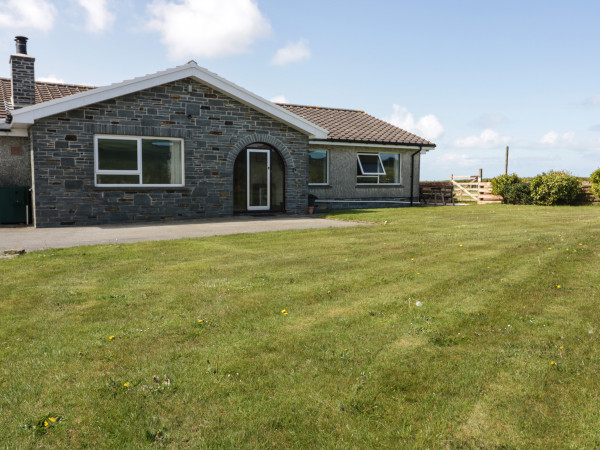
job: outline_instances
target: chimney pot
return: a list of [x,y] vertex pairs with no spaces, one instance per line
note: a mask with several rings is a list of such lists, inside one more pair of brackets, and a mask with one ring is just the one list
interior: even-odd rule
[[24,36],[17,36],[15,37],[16,47],[16,53],[19,54],[27,54],[27,44],[28,38]]

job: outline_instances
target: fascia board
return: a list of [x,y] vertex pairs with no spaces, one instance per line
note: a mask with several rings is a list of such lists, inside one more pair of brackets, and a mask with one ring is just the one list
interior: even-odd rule
[[429,151],[435,149],[435,146],[428,146],[416,144],[412,145],[405,144],[407,145],[376,143],[346,142],[345,142],[322,140],[309,140],[309,146],[329,146],[352,147],[357,147],[379,149],[396,149],[417,150],[421,149],[424,153]]
[[328,131],[242,88],[195,64],[181,66],[152,74],[80,93],[43,103],[22,108],[12,112],[13,124],[32,125],[35,120],[93,104],[171,82],[187,78],[192,78],[212,87],[229,95],[243,103],[306,134],[311,138],[326,139]]

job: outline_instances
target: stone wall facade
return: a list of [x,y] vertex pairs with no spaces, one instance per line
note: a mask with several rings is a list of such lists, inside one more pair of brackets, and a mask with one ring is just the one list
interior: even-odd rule
[[[321,206],[327,205],[328,209],[347,208],[350,204],[352,208],[371,207],[377,203],[381,207],[391,206],[390,201],[410,200],[411,192],[411,178],[413,185],[413,201],[418,202],[419,190],[420,160],[420,154],[414,155],[414,178],[411,177],[411,156],[417,149],[412,150],[389,149],[355,146],[312,145],[310,150],[327,150],[329,154],[329,182],[327,186],[309,185],[309,192],[317,197]],[[360,185],[357,181],[357,153],[375,152],[400,153],[400,167],[401,177],[399,185]],[[327,200],[335,200],[335,202],[327,202]]]
[[35,104],[35,85],[34,66],[35,58],[25,55],[11,55],[10,60],[12,79],[12,96],[14,109],[16,109]]
[[[236,157],[248,144],[259,142],[270,144],[280,153],[285,163],[285,200],[287,213],[305,213],[308,200],[307,174],[308,162],[308,137],[302,133],[194,80],[186,79],[145,90],[36,121],[33,127],[35,222],[38,227],[124,223],[143,221],[180,220],[233,215],[233,168]],[[108,188],[94,186],[94,135],[112,135],[183,138],[184,142],[184,160],[185,186],[169,188],[137,187]]]
[[31,186],[31,169],[30,144],[28,138],[14,137],[6,137],[4,136],[0,138],[0,187],[5,186]]

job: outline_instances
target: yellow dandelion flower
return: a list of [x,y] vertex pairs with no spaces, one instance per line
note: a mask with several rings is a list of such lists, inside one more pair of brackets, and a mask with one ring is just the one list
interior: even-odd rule
[[580,376],[580,372],[579,373],[578,371],[577,376]]
[[286,313],[286,309],[284,309],[280,311],[282,312],[280,313],[285,314]]
[[463,247],[463,244],[460,244],[459,247]]
[[584,244],[580,243],[577,245],[581,246]]
[[203,323],[204,322],[201,318],[200,320],[199,318],[198,323]]
[[289,314],[286,312],[283,314],[287,316]]
[[549,247],[548,250],[552,250],[552,247]]
[[563,348],[562,344],[560,347],[560,350],[564,349]]
[[561,285],[557,285],[556,287],[557,289],[561,289]]
[[347,347],[346,349],[345,347],[344,351],[348,351]]
[[48,427],[49,424],[48,421],[44,421],[44,427]]
[[414,261],[416,259],[412,258],[411,257],[411,261]]
[[109,340],[114,340],[115,336],[109,336]]
[[555,365],[555,362],[553,361],[551,361],[550,365],[553,366]]
[[131,383],[129,382],[127,382],[122,386],[127,387],[131,387]]

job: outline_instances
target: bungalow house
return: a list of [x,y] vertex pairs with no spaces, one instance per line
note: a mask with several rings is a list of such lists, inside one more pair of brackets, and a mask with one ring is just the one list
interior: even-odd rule
[[360,111],[344,109],[272,103],[191,62],[177,67],[103,87],[91,87],[34,81],[34,58],[27,54],[27,38],[16,37],[17,51],[10,57],[11,79],[0,79],[0,186],[27,186],[31,188],[33,223],[39,227],[117,223],[157,220],[175,220],[227,216],[239,213],[281,212],[305,215],[310,196],[317,196],[317,208],[323,209],[412,205],[418,198],[420,155],[436,147],[433,143]]

